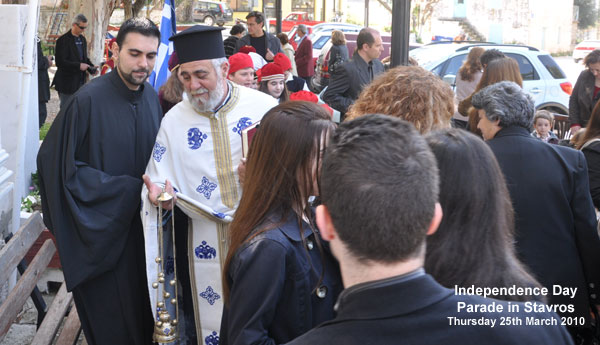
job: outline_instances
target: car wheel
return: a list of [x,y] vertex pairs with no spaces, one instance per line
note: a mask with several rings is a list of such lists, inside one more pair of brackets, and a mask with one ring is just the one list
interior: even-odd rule
[[203,23],[204,25],[213,26],[215,22],[215,20],[212,16],[208,16],[204,18]]

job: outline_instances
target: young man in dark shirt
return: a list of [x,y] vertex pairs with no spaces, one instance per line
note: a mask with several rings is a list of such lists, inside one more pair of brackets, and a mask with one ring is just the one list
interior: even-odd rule
[[247,22],[248,34],[241,38],[237,43],[236,52],[240,50],[240,48],[246,45],[250,45],[255,48],[256,52],[260,55],[267,61],[272,62],[274,57],[277,53],[282,52],[281,44],[278,38],[264,31],[264,17],[262,13],[257,11],[252,11],[246,16]]

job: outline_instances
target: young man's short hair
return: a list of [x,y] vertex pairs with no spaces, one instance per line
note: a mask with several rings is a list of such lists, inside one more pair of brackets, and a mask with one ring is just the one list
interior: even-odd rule
[[262,13],[258,11],[252,11],[247,14],[246,19],[253,18],[255,18],[256,23],[259,24],[263,23],[264,21],[264,17]]
[[340,239],[357,259],[388,263],[404,261],[421,254],[427,230],[433,218],[438,197],[438,172],[436,160],[427,143],[411,124],[405,121],[385,115],[366,115],[348,122],[343,122],[334,133],[325,154],[322,168],[321,187],[322,202],[328,209]]
[[125,40],[127,34],[134,32],[138,33],[145,36],[152,37],[156,37],[160,41],[160,32],[158,28],[152,21],[147,18],[143,17],[133,17],[124,22],[121,26],[117,35],[116,42],[121,49],[122,45]]

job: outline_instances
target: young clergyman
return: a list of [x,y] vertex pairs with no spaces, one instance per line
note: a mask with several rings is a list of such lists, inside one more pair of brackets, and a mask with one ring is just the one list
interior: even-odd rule
[[153,69],[160,37],[159,29],[149,20],[144,18],[132,18],[123,23],[117,37],[117,61],[115,69],[83,86],[61,109],[40,149],[37,160],[44,217],[44,222],[55,236],[68,290],[72,292],[88,345],[117,344],[144,345],[152,343],[153,326],[146,283],[142,226],[139,214],[140,206],[139,196],[142,188],[142,174],[151,155],[161,116],[161,108],[155,91],[145,80]]

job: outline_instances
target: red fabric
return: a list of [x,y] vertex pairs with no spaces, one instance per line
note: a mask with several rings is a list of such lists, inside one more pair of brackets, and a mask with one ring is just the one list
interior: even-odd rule
[[100,76],[105,74],[110,70],[114,69],[114,61],[111,57],[102,67]]
[[286,71],[292,68],[292,66],[291,62],[287,56],[285,54],[281,53],[277,53],[274,57],[273,62],[281,67],[283,71]]
[[168,70],[172,72],[174,68],[178,67],[179,65],[179,60],[176,52],[174,50],[170,57],[168,63]]
[[259,82],[263,80],[263,79],[268,80],[274,79],[277,78],[284,78],[284,73],[280,66],[275,64],[276,63],[268,63],[262,68],[261,68],[259,76]]
[[254,68],[253,60],[252,59],[248,54],[242,53],[237,53],[230,56],[229,61],[230,68],[228,73],[229,75],[238,71],[239,70],[249,68]]
[[238,50],[240,51],[238,52],[247,54],[251,52],[252,52],[256,53],[256,49],[253,46],[249,45],[245,45]]
[[[318,98],[317,95],[309,91],[303,90],[290,94],[289,99],[292,101],[306,101],[318,104]],[[329,116],[333,116],[333,109],[326,104],[322,103],[324,104],[319,104],[322,107],[331,115]]]
[[310,77],[314,75],[314,71],[313,52],[312,43],[308,37],[304,38],[296,51],[295,58],[298,76],[301,77]]
[[594,93],[593,97],[595,98],[600,90],[600,87],[595,87]]
[[318,97],[313,93],[309,91],[303,90],[296,92],[290,94],[289,98],[290,100],[301,101],[306,101],[314,103],[318,103]]

